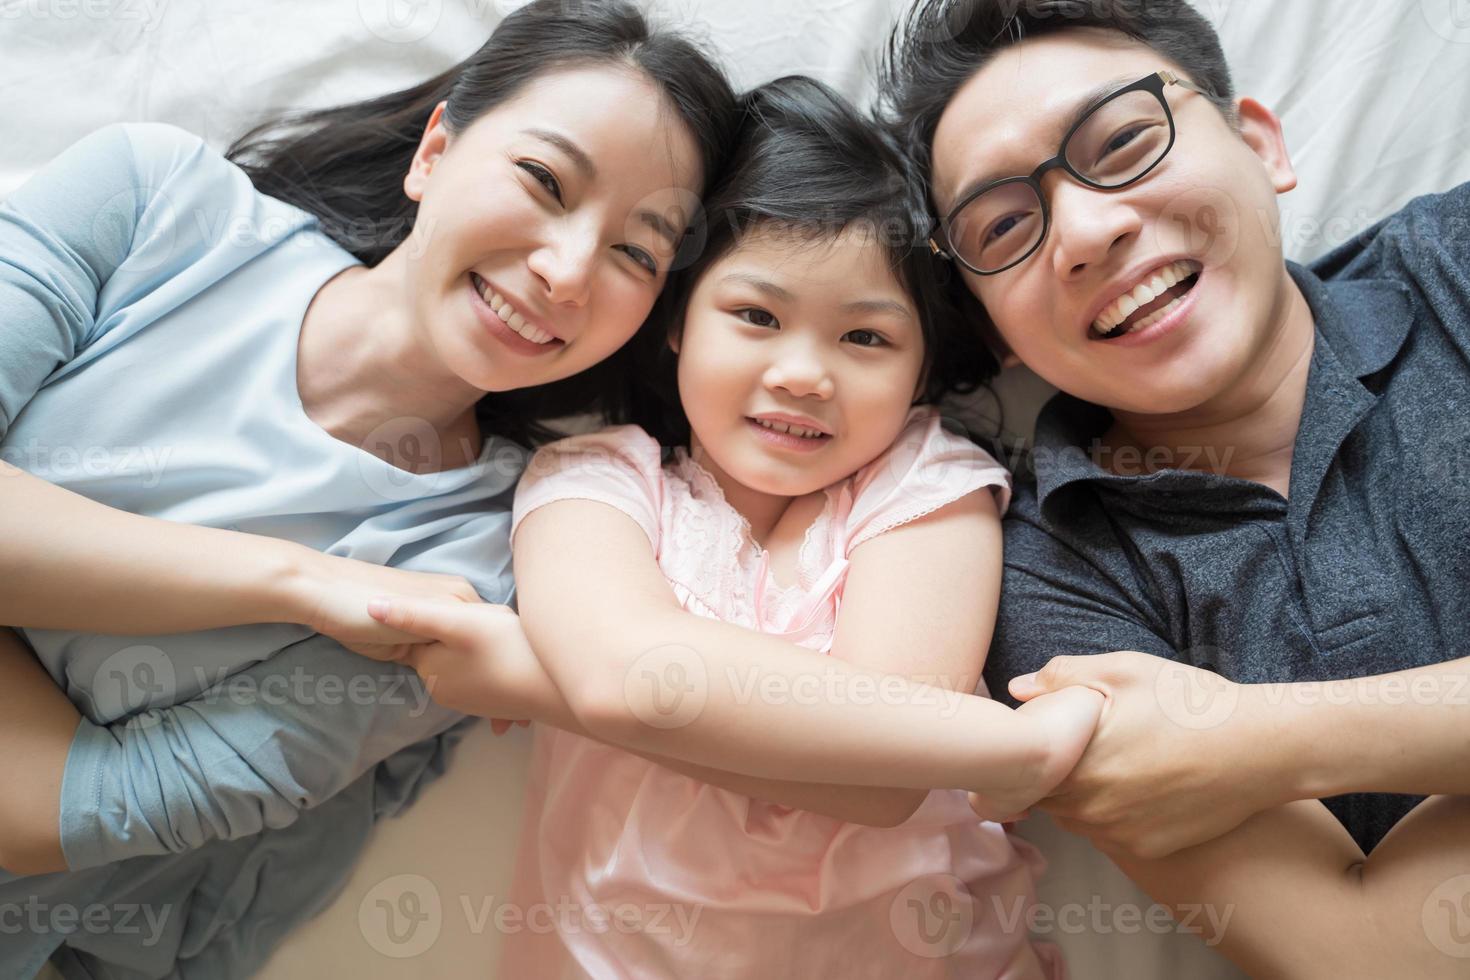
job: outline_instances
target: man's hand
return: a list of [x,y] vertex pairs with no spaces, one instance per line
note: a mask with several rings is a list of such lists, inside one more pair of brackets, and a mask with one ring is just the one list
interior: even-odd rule
[[1270,739],[1252,731],[1251,718],[1238,709],[1242,687],[1210,672],[1143,653],[1118,652],[1097,655],[1053,658],[1040,672],[1011,680],[1010,693],[1023,702],[1070,685],[1090,686],[1108,699],[1095,734],[1074,771],[1039,806],[1052,814],[1063,829],[1089,838],[1100,850],[1153,860],[1225,834],[1256,813],[1291,799],[1278,777]]

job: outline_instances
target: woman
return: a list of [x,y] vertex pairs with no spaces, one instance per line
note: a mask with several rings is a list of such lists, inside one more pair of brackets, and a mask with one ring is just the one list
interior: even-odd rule
[[335,643],[404,640],[366,617],[366,598],[384,592],[509,602],[508,505],[528,445],[549,435],[536,421],[617,403],[618,365],[654,305],[687,228],[681,220],[725,154],[735,100],[720,72],[684,40],[651,33],[632,5],[534,3],[509,17],[467,61],[414,89],[254,131],[230,150],[232,165],[172,126],[106,126],[66,151],[0,207],[0,393],[2,622],[18,628],[82,715],[65,758],[27,754],[28,722],[57,690],[20,683],[36,661],[17,641],[0,645],[7,755],[0,782],[33,787],[38,766],[55,779],[0,806],[0,903],[35,910],[0,948],[4,976],[30,976],[48,956],[69,976],[248,976],[292,926],[322,907],[343,881],[374,820],[397,811],[439,769],[462,716],[429,703],[407,669],[363,661]]

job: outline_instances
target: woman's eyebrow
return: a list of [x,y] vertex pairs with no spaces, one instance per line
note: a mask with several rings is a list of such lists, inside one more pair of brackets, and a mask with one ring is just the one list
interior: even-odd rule
[[524,134],[538,139],[556,148],[568,157],[587,180],[595,180],[597,176],[597,168],[589,155],[575,142],[568,137],[552,130],[537,128],[523,130]]

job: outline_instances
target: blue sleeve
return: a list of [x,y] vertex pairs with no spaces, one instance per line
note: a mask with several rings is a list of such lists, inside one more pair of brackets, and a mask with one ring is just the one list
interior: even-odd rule
[[[378,766],[375,805],[380,815],[413,796],[426,767],[441,753],[433,738],[468,717],[434,703],[412,668],[360,657],[326,636],[313,635],[238,673],[186,703],[149,710],[108,726],[80,722],[65,765],[61,796],[61,844],[69,869],[75,871],[138,856],[186,852],[218,839],[233,839],[292,824],[302,813],[332,797],[374,766]],[[481,513],[439,542],[393,564],[402,569],[462,573],[488,602],[506,602],[512,592],[507,512]]]
[[135,191],[138,186],[129,142],[121,125],[111,125],[98,130],[69,147],[0,204],[0,440],[6,435],[12,422],[52,371],[73,358],[91,335],[100,290],[128,253],[140,204]]

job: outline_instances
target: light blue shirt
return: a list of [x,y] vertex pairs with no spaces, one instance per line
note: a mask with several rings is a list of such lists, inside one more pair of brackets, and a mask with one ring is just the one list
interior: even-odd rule
[[[417,476],[327,434],[304,414],[296,385],[296,355],[302,318],[318,288],[357,259],[321,233],[315,217],[256,191],[246,175],[191,133],[162,124],[114,124],[79,140],[0,205],[0,458],[50,482],[127,512],[287,539],[330,553],[408,569],[461,574],[490,602],[513,602],[508,532],[513,491],[527,454],[508,440],[489,438],[474,466]],[[117,636],[53,630],[23,630],[45,666],[83,715],[65,766],[60,837],[70,872],[19,878],[0,873],[0,976],[29,978],[49,955],[67,976],[231,978],[253,973],[285,933],[321,908],[341,888],[376,819],[397,812],[440,772],[468,720],[431,702],[411,669],[367,660],[298,625],[266,624],[166,636]]]

